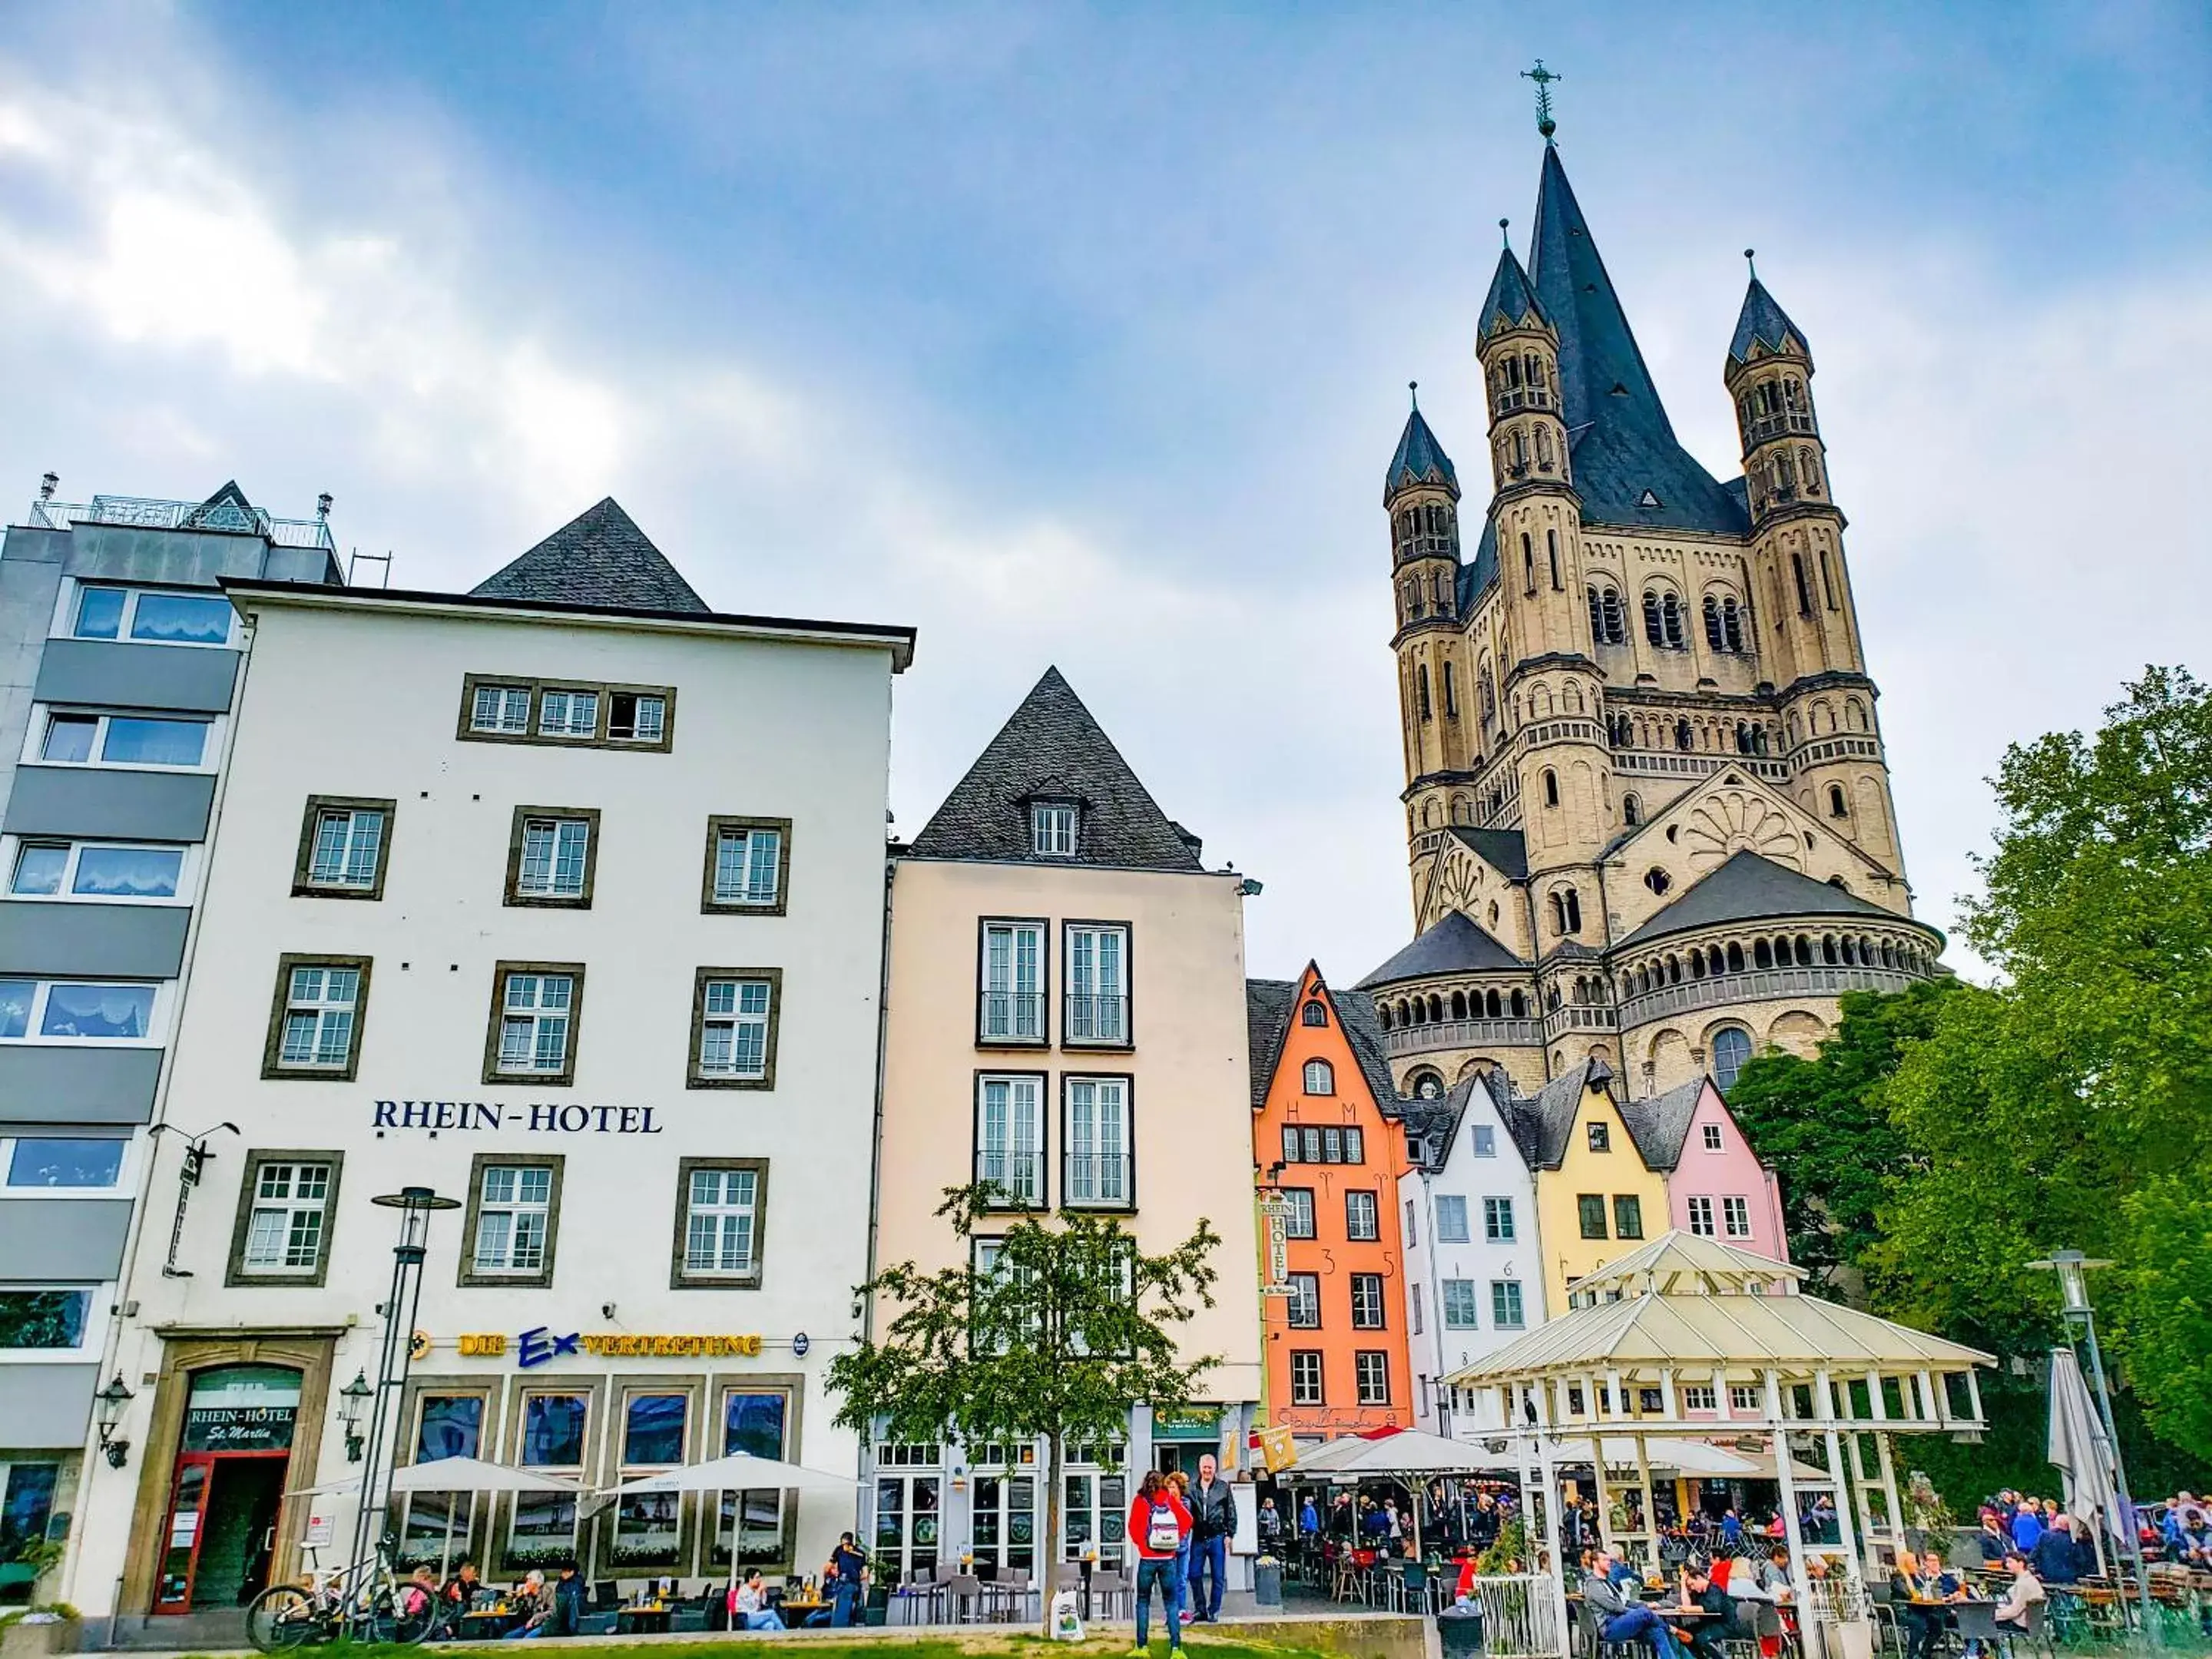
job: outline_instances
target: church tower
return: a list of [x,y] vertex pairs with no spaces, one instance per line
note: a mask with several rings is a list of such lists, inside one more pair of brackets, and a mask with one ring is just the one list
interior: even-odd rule
[[1832,501],[1811,388],[1814,364],[1806,337],[1773,299],[1753,270],[1729,349],[1723,377],[1737,412],[1751,526],[1753,605],[1771,684],[1778,689],[1785,758],[1793,763],[1792,793],[1801,805],[1901,878],[1903,870],[1889,784],[1841,541],[1844,517]]

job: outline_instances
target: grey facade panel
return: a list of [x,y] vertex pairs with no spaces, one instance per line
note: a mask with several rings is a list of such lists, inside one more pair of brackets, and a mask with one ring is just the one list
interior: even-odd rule
[[191,842],[205,837],[215,785],[213,775],[32,766],[17,767],[3,827],[8,833]]
[[98,1200],[13,1198],[0,1203],[0,1261],[8,1278],[19,1281],[80,1284],[112,1280],[118,1276],[132,1206],[129,1199]]
[[75,1449],[80,1447],[89,1428],[92,1396],[98,1385],[96,1364],[21,1364],[0,1365],[0,1451]]
[[229,708],[240,653],[226,649],[91,640],[53,639],[46,642],[34,685],[33,700],[48,702],[218,714]]
[[149,1122],[163,1053],[161,1049],[33,1045],[0,1045],[0,1133],[19,1133],[22,1126],[40,1124],[132,1125]]
[[191,912],[184,905],[118,904],[0,900],[0,973],[76,977],[173,978],[179,975]]

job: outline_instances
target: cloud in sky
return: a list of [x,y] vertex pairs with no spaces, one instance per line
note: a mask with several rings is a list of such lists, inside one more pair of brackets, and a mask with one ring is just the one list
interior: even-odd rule
[[[1503,213],[1526,225],[1537,158],[1513,70],[1540,50],[1569,70],[1565,154],[1679,430],[1717,474],[1735,470],[1720,368],[1747,241],[1818,353],[1820,398],[1920,908],[1942,924],[1990,823],[1984,777],[2008,740],[2087,720],[2142,662],[2196,656],[2212,563],[2185,500],[2207,431],[2197,391],[2212,370],[2212,246],[2203,23],[2179,9],[2012,15],[2009,58],[1980,55],[1962,22],[1911,15],[1796,42],[1812,65],[1781,131],[1771,100],[1720,95],[1770,47],[1773,20],[1695,8],[1638,42],[1580,23],[1547,46],[1506,11],[1255,17],[1196,12],[501,10],[361,14],[124,6],[38,21],[0,56],[0,334],[13,373],[0,438],[23,492],[51,465],[69,494],[200,495],[229,475],[280,514],[334,490],[341,542],[393,553],[407,586],[467,585],[603,494],[615,493],[715,605],[917,623],[921,653],[899,690],[894,806],[910,834],[1046,663],[1060,662],[1170,812],[1268,885],[1249,910],[1254,969],[1287,973],[1311,955],[1347,982],[1400,944],[1408,927],[1381,477],[1410,377],[1477,492],[1482,441],[1470,331]],[[2119,88],[2138,108],[2125,153],[2079,103]],[[2078,228],[2091,203],[2107,234],[2093,259]],[[1410,56],[1389,38],[1406,26],[1437,38]]]

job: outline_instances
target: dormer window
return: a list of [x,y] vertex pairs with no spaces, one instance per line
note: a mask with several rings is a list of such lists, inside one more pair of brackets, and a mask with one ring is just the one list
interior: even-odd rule
[[1073,858],[1077,851],[1078,808],[1070,803],[1036,803],[1031,807],[1032,850],[1038,857]]

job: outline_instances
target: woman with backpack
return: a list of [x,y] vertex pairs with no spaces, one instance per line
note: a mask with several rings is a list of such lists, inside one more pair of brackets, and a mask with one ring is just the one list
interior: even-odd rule
[[1156,1471],[1147,1471],[1131,1505],[1125,1534],[1139,1557],[1135,1593],[1135,1650],[1143,1653],[1148,1644],[1151,1594],[1154,1583],[1160,1587],[1172,1653],[1182,1648],[1181,1616],[1182,1583],[1178,1561],[1193,1525],[1190,1511],[1167,1478]]

